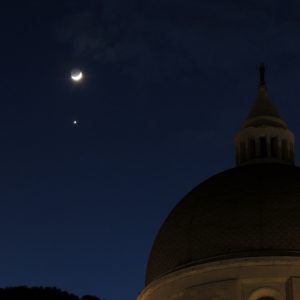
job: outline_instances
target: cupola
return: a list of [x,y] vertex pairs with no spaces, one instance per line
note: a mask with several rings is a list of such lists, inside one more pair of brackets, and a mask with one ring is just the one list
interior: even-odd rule
[[259,68],[260,78],[257,98],[246,120],[235,138],[236,156],[236,162],[237,166],[255,163],[275,163],[294,164],[294,135],[288,128],[286,124],[280,116],[269,97],[265,80],[265,65],[261,64]]

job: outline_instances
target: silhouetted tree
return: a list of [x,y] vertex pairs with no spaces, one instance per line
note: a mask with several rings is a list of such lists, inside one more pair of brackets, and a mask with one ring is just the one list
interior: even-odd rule
[[100,300],[98,297],[92,296],[87,295],[82,297],[81,298],[73,294],[68,293],[54,287],[34,287],[30,288],[25,286],[21,286],[17,287],[0,288],[0,300],[23,300],[27,299],[34,300]]

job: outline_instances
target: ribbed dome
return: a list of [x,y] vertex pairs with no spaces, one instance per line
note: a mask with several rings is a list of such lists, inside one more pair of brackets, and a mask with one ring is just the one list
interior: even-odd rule
[[244,257],[264,255],[300,255],[300,168],[294,166],[281,164],[269,164],[265,163],[239,167],[220,173],[210,178],[191,191],[172,211],[162,226],[156,238],[149,258],[146,277],[146,285],[165,274],[189,265],[199,264],[207,261],[237,257]]

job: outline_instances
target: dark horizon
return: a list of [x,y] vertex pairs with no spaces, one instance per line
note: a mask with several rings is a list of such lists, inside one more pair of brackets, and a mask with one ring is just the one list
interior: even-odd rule
[[0,296],[2,300],[17,300],[22,299],[41,300],[39,299],[48,300],[102,300],[95,296],[89,295],[85,295],[81,297],[69,293],[65,291],[60,290],[54,287],[35,287],[17,286],[19,287],[0,288]]

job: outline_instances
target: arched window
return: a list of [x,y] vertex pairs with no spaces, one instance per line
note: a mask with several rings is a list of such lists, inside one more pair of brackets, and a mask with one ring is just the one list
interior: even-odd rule
[[284,298],[281,294],[280,292],[275,289],[268,287],[261,287],[251,292],[249,296],[248,295],[247,300],[283,300]]

